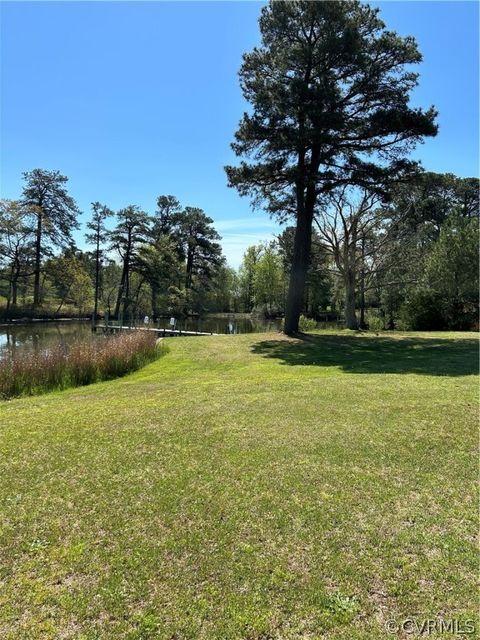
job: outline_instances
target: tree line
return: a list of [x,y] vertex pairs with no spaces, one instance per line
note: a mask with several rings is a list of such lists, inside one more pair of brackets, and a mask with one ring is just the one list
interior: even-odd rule
[[[462,179],[453,175],[426,172],[394,191],[388,204],[383,203],[369,191],[349,192],[346,188],[330,196],[314,220],[310,260],[300,310],[303,315],[320,320],[343,320],[347,328],[400,329],[469,329],[477,326],[479,296],[478,257],[479,180],[475,178]],[[273,242],[248,248],[238,274],[240,307],[248,311],[255,310],[271,315],[283,315],[287,307],[287,296],[294,245],[295,227],[289,226]]]
[[[174,195],[158,196],[155,214],[151,215],[132,204],[114,213],[108,206],[94,201],[85,237],[90,250],[81,252],[75,245],[72,234],[78,227],[79,209],[66,190],[67,178],[59,173],[37,169],[24,175],[25,185],[21,199],[0,201],[0,291],[5,298],[4,315],[57,315],[73,308],[79,313],[107,314],[113,318],[179,316],[212,312],[242,312],[271,317],[285,316],[295,245],[295,226],[288,226],[274,239],[247,248],[238,271],[226,265],[212,220],[199,207],[182,207]],[[478,304],[478,249],[479,179],[425,172],[392,190],[388,204],[370,190],[345,187],[324,197],[313,221],[311,251],[299,313],[317,320],[344,321],[347,328],[406,329],[468,329],[476,324]]]
[[[49,300],[49,311],[58,314],[64,305],[69,304],[84,312],[106,313],[115,318],[127,318],[148,310],[155,319],[162,314],[187,314],[216,309],[216,283],[225,279],[225,260],[219,243],[220,237],[213,225],[213,220],[200,208],[188,206],[182,207],[177,199],[170,195],[158,196],[155,214],[150,215],[135,205],[130,205],[114,213],[108,206],[99,202],[92,203],[91,217],[87,225],[86,241],[92,248],[88,251],[81,251],[75,246],[73,232],[79,229],[78,217],[81,211],[66,189],[67,178],[58,171],[36,169],[25,173],[22,197],[17,200],[2,200],[0,208],[0,271],[6,315],[24,314],[27,306],[37,315]],[[51,308],[52,299],[56,306]]]

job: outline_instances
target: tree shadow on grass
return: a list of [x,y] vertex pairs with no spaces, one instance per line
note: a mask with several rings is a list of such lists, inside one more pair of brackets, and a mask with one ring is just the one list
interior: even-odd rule
[[252,351],[265,357],[278,359],[287,365],[309,365],[341,367],[347,373],[382,373],[393,374],[408,373],[445,376],[461,376],[477,374],[479,369],[478,351],[479,345],[477,338],[452,340],[448,339],[410,337],[412,338],[369,337],[358,335],[310,335],[304,334],[294,341],[284,340],[264,340],[253,345]]

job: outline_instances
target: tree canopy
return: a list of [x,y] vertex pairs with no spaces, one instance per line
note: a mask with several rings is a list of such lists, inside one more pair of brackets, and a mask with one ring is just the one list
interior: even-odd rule
[[413,37],[402,37],[386,29],[378,10],[355,0],[340,2],[280,1],[271,2],[263,8],[259,23],[262,39],[261,45],[244,56],[239,76],[243,93],[253,110],[243,115],[232,146],[237,155],[248,157],[237,166],[226,167],[230,185],[283,219],[293,213],[297,221],[285,323],[287,334],[297,331],[310,255],[313,214],[318,197],[341,185],[357,185],[386,195],[388,187],[393,181],[404,179],[418,168],[416,163],[408,159],[408,154],[423,137],[436,134],[435,109],[431,106],[427,111],[409,106],[409,96],[419,77],[410,68],[422,59]]
[[48,250],[50,244],[64,247],[72,244],[72,230],[80,228],[77,218],[80,212],[75,201],[68,193],[64,185],[68,182],[68,178],[57,171],[51,171],[40,169],[23,173],[25,184],[23,191],[22,203],[28,210],[29,214],[34,220],[36,233],[35,244],[34,305],[38,305],[40,301],[40,276],[42,255]]

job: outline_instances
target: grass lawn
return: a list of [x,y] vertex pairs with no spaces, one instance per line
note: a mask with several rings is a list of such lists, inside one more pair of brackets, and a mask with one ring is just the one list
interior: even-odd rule
[[387,620],[438,618],[464,621],[476,618],[477,606],[477,339],[471,334],[352,335],[347,332],[314,334],[302,342],[271,334],[167,339],[168,354],[127,378],[0,404],[0,636],[1,640],[56,639],[279,639],[378,639],[394,637],[384,629]]

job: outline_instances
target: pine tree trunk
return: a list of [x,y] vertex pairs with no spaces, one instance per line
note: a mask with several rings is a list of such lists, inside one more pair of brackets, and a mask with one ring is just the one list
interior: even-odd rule
[[192,280],[192,276],[194,256],[194,252],[190,250],[189,250],[187,255],[186,272],[185,288],[187,289],[191,288]]
[[[304,299],[304,293],[311,252],[312,227],[315,205],[317,197],[315,180],[309,179],[306,172],[305,157],[305,152],[299,153],[298,162],[299,177],[296,184],[296,206],[297,222],[295,232],[293,252],[286,306],[284,333],[290,336],[299,332],[299,319],[302,311]],[[308,169],[310,176],[315,176],[319,166],[320,148],[318,144],[312,151],[312,155]]]
[[95,291],[94,310],[93,325],[95,326],[97,321],[98,309],[99,286],[100,264],[100,233],[101,232],[97,231],[96,246],[96,254],[95,277]]
[[36,235],[35,250],[34,275],[34,289],[33,304],[36,308],[40,303],[40,278],[41,256],[41,247],[42,225],[42,212],[38,211]]
[[127,317],[127,312],[129,311],[131,302],[130,297],[130,258],[126,265],[126,268],[124,284],[124,302],[123,311],[124,317]]
[[305,210],[302,215],[297,217],[297,224],[295,232],[292,263],[289,282],[289,287],[287,296],[284,332],[288,335],[292,335],[298,333],[299,327],[299,320],[303,307],[305,283],[309,265],[311,246],[313,211],[313,205],[309,211]]
[[125,279],[126,271],[126,262],[124,262],[121,279],[118,292],[115,306],[114,311],[114,319],[118,319],[119,315],[121,302],[124,294]]

